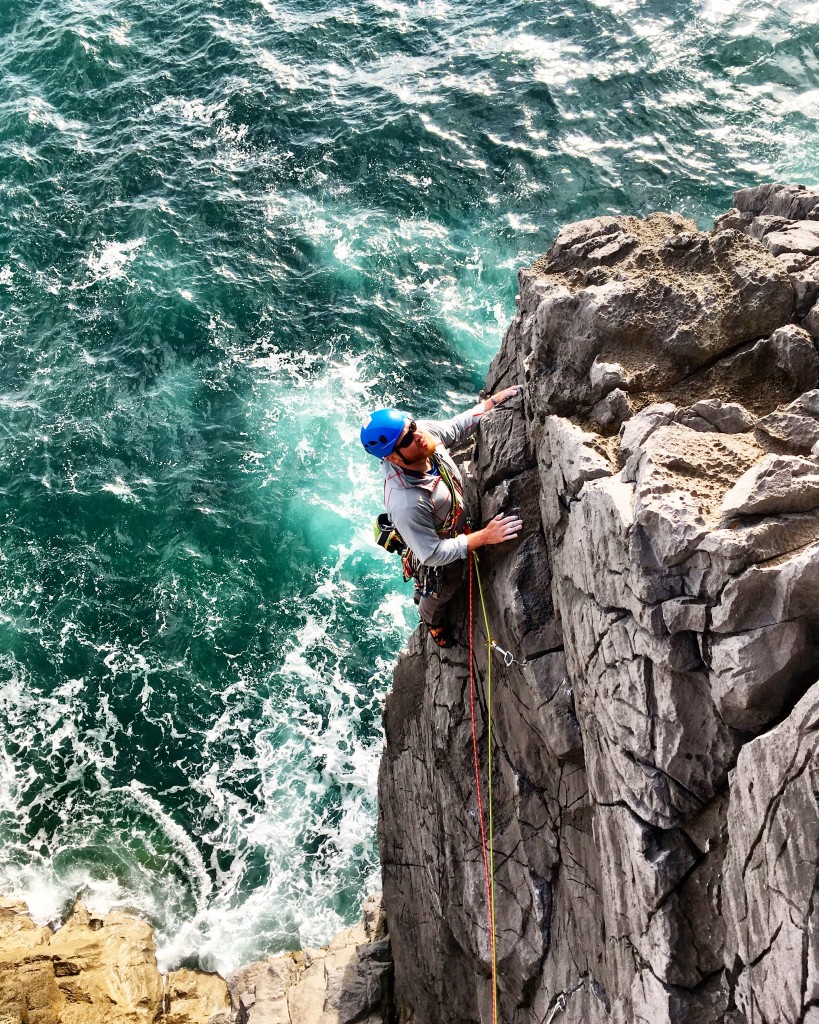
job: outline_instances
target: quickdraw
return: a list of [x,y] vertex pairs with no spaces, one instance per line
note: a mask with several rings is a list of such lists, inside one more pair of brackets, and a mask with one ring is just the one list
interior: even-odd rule
[[442,576],[440,568],[436,566],[430,566],[419,564],[412,577],[406,575],[406,567],[405,570],[405,579],[414,578],[418,595],[424,597],[439,593],[442,586]]
[[520,667],[526,667],[529,662],[525,659],[521,661],[517,660],[512,653],[503,649],[493,640],[489,639],[487,643],[488,648],[497,652],[501,657],[505,666],[509,667],[514,664]]
[[547,1017],[542,1024],[551,1024],[556,1014],[565,1010],[567,1003],[566,995],[561,992],[558,996],[554,1006]]

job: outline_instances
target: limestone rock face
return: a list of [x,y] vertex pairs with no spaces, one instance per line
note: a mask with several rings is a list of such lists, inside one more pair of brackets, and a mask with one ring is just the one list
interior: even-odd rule
[[[492,754],[492,826],[499,1019],[522,1024],[580,1024],[803,1024],[819,1017],[817,887],[819,880],[819,497],[819,361],[811,312],[819,247],[819,194],[794,186],[767,185],[735,194],[735,208],[705,234],[677,217],[601,218],[564,228],[549,253],[520,275],[518,311],[489,374],[489,389],[524,382],[524,395],[486,417],[464,468],[475,514],[483,521],[501,510],[519,509],[525,529],[516,543],[481,550],[479,565],[494,653],[490,681],[485,628],[477,597],[473,681],[466,647],[440,651],[418,632],[400,658],[384,714],[387,741],[380,776],[380,834],[385,900],[396,966],[395,998],[402,1022],[467,1024],[492,1020],[491,944],[473,750],[472,688],[482,796],[487,803],[489,750]],[[467,587],[450,611],[467,638]]]
[[780,725],[744,746],[733,773],[728,818],[729,845],[723,872],[727,944],[726,961],[737,965],[735,1000],[739,1011],[749,1020],[807,1020],[805,1006],[819,1006],[819,909],[816,904],[816,857],[819,846],[819,770],[819,694],[814,686]]

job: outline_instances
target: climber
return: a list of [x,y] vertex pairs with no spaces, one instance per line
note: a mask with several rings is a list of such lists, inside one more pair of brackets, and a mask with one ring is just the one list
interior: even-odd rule
[[415,421],[409,414],[393,409],[380,409],[372,413],[361,429],[361,442],[368,453],[381,459],[384,479],[384,500],[391,525],[399,535],[403,555],[405,579],[415,579],[415,602],[433,640],[441,648],[453,646],[455,641],[446,619],[446,606],[460,587],[466,555],[481,546],[498,544],[516,538],[523,522],[514,515],[497,514],[484,528],[470,532],[463,505],[461,476],[447,449],[472,432],[484,414],[520,392],[520,386],[512,386],[477,404],[474,408],[447,421]]

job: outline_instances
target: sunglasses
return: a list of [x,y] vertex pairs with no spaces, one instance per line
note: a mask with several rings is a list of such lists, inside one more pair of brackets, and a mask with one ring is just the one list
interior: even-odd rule
[[414,439],[414,435],[417,429],[417,423],[412,419],[408,425],[407,433],[404,436],[395,446],[394,451],[402,450],[410,445]]

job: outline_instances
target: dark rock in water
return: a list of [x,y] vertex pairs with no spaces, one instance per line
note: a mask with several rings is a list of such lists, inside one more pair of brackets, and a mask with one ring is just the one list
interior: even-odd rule
[[[817,886],[819,879],[819,444],[819,319],[813,287],[819,194],[798,186],[766,185],[735,194],[735,208],[708,234],[677,217],[601,218],[564,228],[549,253],[520,275],[519,309],[489,374],[489,387],[525,382],[524,400],[511,419],[485,418],[470,459],[468,488],[483,521],[501,509],[520,508],[526,529],[518,544],[481,550],[480,569],[494,651],[488,655],[482,622],[476,629],[476,731],[486,803],[491,698],[492,804],[499,1020],[519,1023],[739,1024],[819,1021]],[[400,658],[385,709],[386,745],[380,773],[380,836],[385,898],[396,971],[396,1006],[403,1022],[491,1021],[491,947],[473,756],[468,652],[462,647],[441,652],[418,632]],[[466,638],[466,596],[452,612]]]

